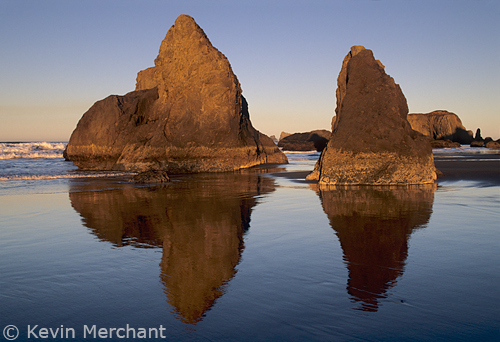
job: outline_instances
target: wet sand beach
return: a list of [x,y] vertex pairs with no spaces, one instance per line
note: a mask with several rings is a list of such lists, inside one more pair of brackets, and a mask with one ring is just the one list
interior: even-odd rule
[[500,151],[496,150],[485,150],[484,153],[465,153],[457,157],[448,153],[435,154],[435,164],[437,169],[443,173],[438,178],[438,182],[445,181],[457,181],[461,180],[474,181],[494,185],[500,185]]

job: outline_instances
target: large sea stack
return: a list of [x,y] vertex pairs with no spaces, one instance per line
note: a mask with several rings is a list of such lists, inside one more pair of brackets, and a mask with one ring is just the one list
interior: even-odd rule
[[65,153],[66,157],[81,169],[142,171],[149,169],[162,170],[172,173],[231,171],[265,163],[287,163],[287,159],[270,138],[254,129],[250,121],[247,102],[242,95],[241,87],[226,57],[213,46],[203,31],[190,16],[180,15],[170,29],[162,43],[154,67],[138,72],[136,90],[122,96],[112,95],[94,104],[83,116],[72,134]]
[[354,46],[345,58],[338,79],[336,117],[331,138],[316,165],[314,170],[306,179],[315,180],[322,184],[354,185],[359,184],[387,185],[432,183],[436,179],[436,175],[431,146],[427,138],[412,129],[407,119],[408,109],[406,100],[400,88],[389,75],[385,73],[383,64],[374,58],[372,51],[360,46]]

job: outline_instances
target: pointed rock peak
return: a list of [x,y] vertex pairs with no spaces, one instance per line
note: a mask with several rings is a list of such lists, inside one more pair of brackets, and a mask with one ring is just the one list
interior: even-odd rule
[[[163,99],[169,96],[174,96],[178,93],[186,93],[186,88],[196,88],[201,91],[204,87],[218,85],[226,88],[230,87],[241,94],[240,85],[226,57],[217,49],[213,46],[205,33],[196,23],[193,18],[187,15],[182,15],[177,18],[174,25],[170,28],[161,44],[158,56],[155,60],[155,81],[158,86],[159,97]],[[200,98],[200,94],[195,95],[192,89],[188,93],[193,94],[194,98]]]
[[183,15],[179,15],[171,29],[172,31],[172,29],[178,32],[190,33],[196,31],[201,32],[205,38],[207,38],[204,32],[201,28],[192,17],[188,15],[182,14]]
[[201,27],[197,24],[193,18],[187,15],[180,15],[168,31],[167,34],[161,44],[158,57],[163,56],[167,53],[168,49],[174,49],[199,48],[203,45],[213,48],[207,36]]
[[[345,59],[347,59],[346,63],[349,62],[350,58],[354,57],[355,56],[359,53],[365,50],[369,51],[372,57],[373,57],[373,53],[371,50],[367,49],[363,46],[359,45],[355,45],[351,47],[350,52],[351,53],[348,53]],[[379,61],[381,60],[376,60],[376,61],[380,67],[381,66],[384,70],[385,66]]]
[[[382,68],[382,72],[385,68],[384,66],[379,60],[375,60],[373,53],[370,49],[367,49],[363,46],[359,45],[355,45],[350,48],[349,54],[348,52],[343,60],[341,69],[339,75],[337,79],[336,100],[337,106],[335,110],[336,115],[338,116],[340,108],[346,92],[347,83],[348,79],[348,64],[355,56],[360,55],[364,57],[366,61],[370,62],[372,60],[378,64]],[[332,125],[332,132],[336,127]]]
[[[352,46],[350,52],[346,57],[348,63],[350,59],[362,52],[370,55],[371,59],[375,60],[375,61],[382,69],[385,69],[385,67],[381,62],[380,60],[376,60],[374,58],[372,50],[364,48],[363,46]],[[365,51],[367,51],[368,52],[363,52]]]
[[[337,79],[337,84],[336,95],[337,105],[335,111],[337,116],[339,111],[343,98],[346,92],[347,76],[347,66],[350,60],[360,52],[366,50],[364,46],[359,45],[355,45],[350,48],[350,50],[344,58],[342,65],[341,70]],[[332,131],[336,128],[332,123]]]
[[184,14],[180,14],[176,20],[174,25],[189,25],[193,26],[194,25],[198,26],[195,21],[191,16]]
[[351,57],[352,57],[359,53],[360,51],[365,50],[365,47],[360,45],[355,45],[351,47],[350,52]]

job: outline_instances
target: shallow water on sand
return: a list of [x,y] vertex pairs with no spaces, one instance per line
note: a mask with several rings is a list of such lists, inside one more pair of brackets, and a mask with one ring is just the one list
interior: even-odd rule
[[[318,154],[288,154],[292,164],[232,173],[172,177],[172,182],[163,186],[139,186],[129,183],[125,177],[113,177],[13,180],[17,185],[16,192],[3,183],[0,198],[0,329],[13,324],[20,330],[18,340],[32,340],[44,334],[39,328],[60,328],[74,340],[130,340],[157,333],[160,340],[211,340],[240,341],[273,340],[302,341],[473,340],[491,341],[500,339],[499,299],[500,273],[500,187],[493,184],[489,186],[472,181],[444,181],[435,186],[322,188],[295,178],[313,167]],[[58,329],[56,340],[68,340]]]

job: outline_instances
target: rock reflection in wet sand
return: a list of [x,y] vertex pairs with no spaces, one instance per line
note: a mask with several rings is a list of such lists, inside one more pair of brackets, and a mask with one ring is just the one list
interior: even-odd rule
[[378,311],[379,299],[387,297],[386,291],[397,283],[397,278],[403,274],[408,251],[408,240],[411,234],[415,229],[424,227],[428,222],[431,216],[434,197],[435,185],[429,185],[398,187],[394,186],[378,187],[371,186],[329,187],[315,187],[322,202],[323,208],[329,219],[331,227],[335,230],[340,242],[349,274],[347,290],[354,302],[360,302],[361,306],[356,309],[367,311]]
[[160,277],[165,289],[168,301],[184,323],[195,323],[201,320],[204,314],[224,292],[224,287],[236,273],[235,268],[239,262],[243,248],[243,235],[249,227],[252,208],[257,204],[256,196],[275,191],[274,179],[249,173],[228,173],[186,176],[165,186],[155,187],[140,187],[124,184],[113,189],[96,191],[94,183],[75,182],[70,191],[70,199],[73,207],[82,217],[83,222],[96,236],[117,246],[132,245],[139,247],[163,246]]

